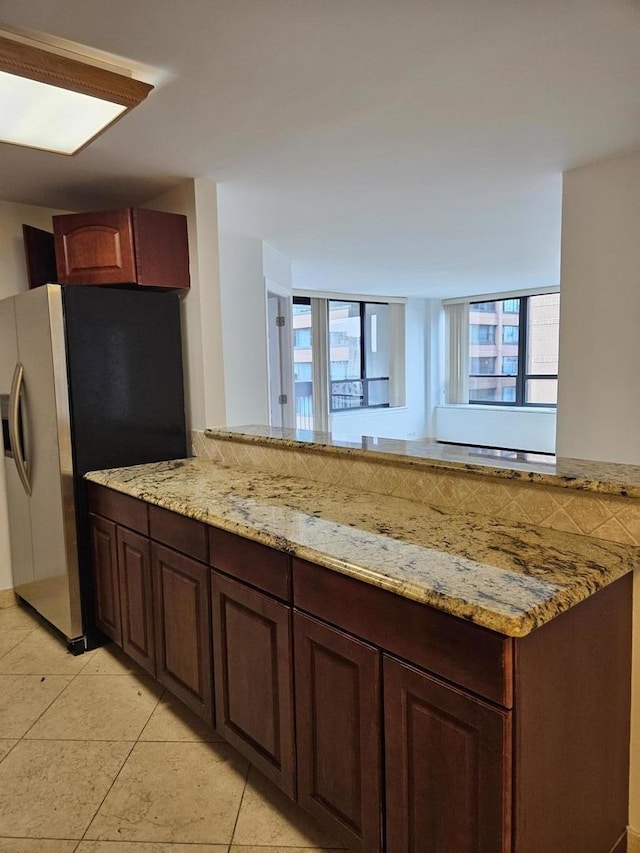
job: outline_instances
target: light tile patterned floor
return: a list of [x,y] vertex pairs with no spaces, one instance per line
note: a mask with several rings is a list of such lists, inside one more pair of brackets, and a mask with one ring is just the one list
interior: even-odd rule
[[342,847],[214,733],[113,646],[73,658],[56,636],[22,607],[0,608],[0,853],[305,853]]

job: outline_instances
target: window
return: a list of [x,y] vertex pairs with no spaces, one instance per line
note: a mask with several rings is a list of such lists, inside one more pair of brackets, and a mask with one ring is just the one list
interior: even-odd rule
[[495,337],[496,325],[481,324],[470,322],[470,343],[480,345],[495,344]]
[[517,345],[519,340],[519,327],[514,325],[506,325],[502,327],[502,343],[504,344]]
[[294,343],[293,356],[295,412],[295,421],[297,429],[313,429],[313,371],[311,315],[311,303],[309,298],[301,297],[294,297],[292,318]]
[[485,302],[473,303],[472,310],[479,312],[486,313],[495,313],[496,309],[496,303],[491,301],[492,302]]
[[[522,406],[555,406],[557,401],[558,350],[559,338],[559,294],[553,293],[505,300],[492,303],[472,303],[469,307],[470,340],[469,357],[469,402],[474,403]],[[478,322],[478,305],[494,304],[497,326]],[[489,358],[482,355],[484,345],[494,343],[496,356]],[[496,344],[496,327],[501,330]],[[501,373],[495,373],[496,366],[500,367]],[[493,370],[488,370],[493,361]]]
[[311,345],[311,327],[303,327],[301,328],[294,328],[294,348],[309,348]]
[[477,357],[475,358],[471,358],[470,370],[471,374],[486,375],[490,375],[495,374],[496,361],[496,357]]
[[518,371],[518,356],[502,356],[502,373],[509,376],[513,375],[517,375]]
[[387,304],[381,303],[330,300],[328,304],[329,318],[329,358],[330,408],[332,412],[351,409],[389,406],[389,341],[390,335],[389,308]]

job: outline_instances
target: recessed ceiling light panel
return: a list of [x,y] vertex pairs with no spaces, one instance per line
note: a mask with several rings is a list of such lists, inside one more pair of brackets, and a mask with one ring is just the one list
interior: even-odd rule
[[77,153],[120,117],[144,100],[153,87],[141,81],[34,47],[0,37],[0,141],[65,154]]

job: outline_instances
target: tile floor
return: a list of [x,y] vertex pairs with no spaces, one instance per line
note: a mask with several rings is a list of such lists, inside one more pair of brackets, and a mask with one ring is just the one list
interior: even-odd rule
[[22,607],[0,608],[0,853],[305,853],[342,847],[209,729],[113,647],[107,647],[73,658],[58,639]]

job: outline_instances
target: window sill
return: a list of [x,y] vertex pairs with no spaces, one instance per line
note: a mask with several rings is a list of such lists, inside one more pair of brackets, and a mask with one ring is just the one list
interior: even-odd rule
[[382,415],[407,411],[407,406],[397,406],[393,407],[389,407],[379,407],[357,408],[346,410],[341,410],[333,412],[330,412],[330,417],[340,419],[344,417],[360,416],[371,415],[371,414]]
[[467,403],[469,404],[442,404],[436,407],[437,408],[490,411],[505,412],[515,412],[538,413],[547,414],[551,413],[556,414],[558,408],[545,406],[508,406],[475,404]]

